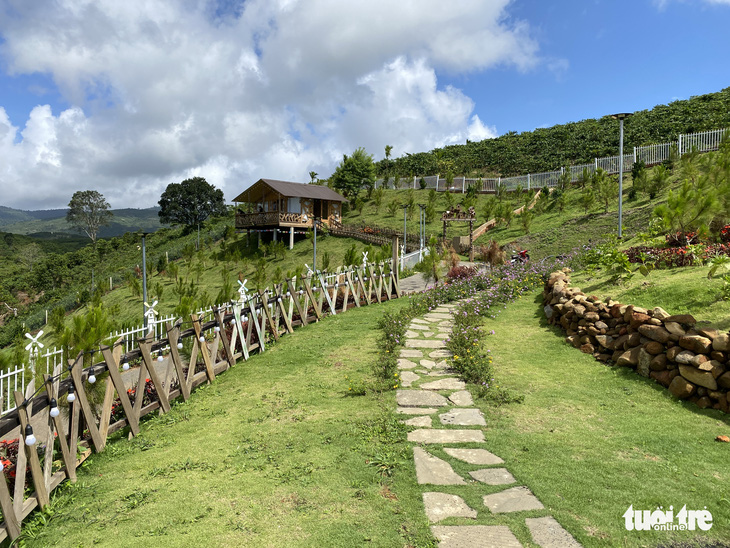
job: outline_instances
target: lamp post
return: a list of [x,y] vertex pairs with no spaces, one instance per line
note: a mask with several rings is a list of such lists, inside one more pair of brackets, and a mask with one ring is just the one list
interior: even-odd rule
[[149,234],[143,231],[142,236],[142,270],[143,278],[142,282],[143,294],[143,313],[145,334],[147,331],[148,326],[147,307],[147,294],[146,271],[146,236]]
[[317,259],[317,228],[318,218],[315,216],[313,216],[314,233],[313,236],[313,269],[316,274],[317,270],[317,265],[316,267]]
[[419,254],[418,259],[423,261],[423,248],[426,242],[426,204],[417,204],[420,209],[418,219],[418,232],[420,237]]
[[624,119],[632,115],[632,113],[619,113],[610,116],[614,119],[618,119],[620,123],[619,161],[619,175],[618,210],[618,238],[622,239],[622,202],[623,180],[623,166],[624,154],[623,149],[624,127]]
[[407,213],[408,205],[406,204],[402,206],[404,211],[404,226],[403,237],[403,241],[404,255],[407,251],[407,242],[406,235],[407,235],[406,231],[407,223],[406,225],[407,219]]

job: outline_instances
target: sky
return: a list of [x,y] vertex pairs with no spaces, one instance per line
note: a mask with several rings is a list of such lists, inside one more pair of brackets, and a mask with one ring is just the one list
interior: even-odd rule
[[391,144],[394,157],[460,143],[621,112],[632,112],[730,87],[730,62],[725,41],[730,20],[730,0],[379,0],[36,0],[0,0],[0,206],[31,210],[66,207],[76,190],[99,190],[114,208],[154,206],[168,184],[199,175],[223,191],[228,202],[260,178],[308,182],[311,170],[326,179],[345,155],[362,146],[378,161]]

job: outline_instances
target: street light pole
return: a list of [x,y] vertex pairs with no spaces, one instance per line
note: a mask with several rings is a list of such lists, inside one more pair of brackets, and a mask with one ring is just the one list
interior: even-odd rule
[[317,259],[317,217],[313,217],[314,232],[313,241],[313,269],[316,274],[317,271],[317,265],[316,267]]
[[146,268],[146,236],[149,234],[143,231],[142,236],[142,270],[143,278],[142,282],[143,290],[143,323],[146,334],[148,326],[147,307],[147,291]]
[[618,210],[618,238],[622,239],[622,203],[623,181],[623,175],[624,155],[623,151],[624,129],[624,119],[632,115],[630,113],[619,113],[611,116],[611,117],[619,120],[620,124],[619,158],[619,175]]
[[403,243],[404,255],[407,251],[407,241],[406,237],[407,233],[406,234],[407,223],[406,225],[407,217],[407,213],[408,205],[406,204],[402,206],[404,210],[404,226],[403,239]]
[[420,239],[420,246],[422,250],[425,244],[425,234],[426,230],[425,223],[426,225],[425,216],[425,210],[426,204],[418,204],[420,209],[419,225]]

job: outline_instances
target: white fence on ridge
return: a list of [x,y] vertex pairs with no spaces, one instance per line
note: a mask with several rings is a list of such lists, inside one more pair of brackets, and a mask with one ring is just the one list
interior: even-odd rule
[[[559,178],[568,170],[570,174],[570,182],[577,182],[585,169],[591,175],[601,168],[609,174],[617,174],[619,170],[620,156],[616,156],[597,158],[591,163],[571,166],[554,171],[501,178],[477,178],[455,177],[450,185],[438,175],[408,178],[390,178],[386,181],[379,179],[375,181],[375,188],[421,188],[421,180],[423,180],[425,189],[434,189],[438,191],[464,192],[474,185],[480,193],[495,193],[499,185],[509,191],[513,191],[517,189],[528,190],[547,187],[552,188],[558,186]],[[624,172],[630,172],[635,162],[642,161],[648,166],[659,164],[669,159],[674,150],[680,156],[694,149],[700,152],[708,152],[718,150],[724,135],[729,129],[718,129],[690,134],[680,134],[677,141],[637,147],[633,147],[633,152],[624,154]]]

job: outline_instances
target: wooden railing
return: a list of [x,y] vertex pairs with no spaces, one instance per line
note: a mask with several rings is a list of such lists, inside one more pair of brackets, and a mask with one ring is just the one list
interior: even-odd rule
[[[364,225],[360,226],[346,225],[338,224],[340,225],[331,225],[329,229],[329,234],[340,237],[348,237],[376,245],[385,245],[391,243],[394,237],[398,237],[402,243],[403,233],[389,228],[378,227],[373,225]],[[418,235],[414,234],[407,234],[407,247],[406,252],[418,250],[420,246],[420,241]]]
[[282,212],[272,212],[242,213],[238,212],[236,215],[236,228],[250,228],[262,226],[298,226],[300,227],[311,226],[312,221],[309,217],[306,222],[302,213]]
[[[44,375],[43,391],[34,391],[34,383],[30,383],[25,393],[14,391],[16,409],[0,419],[0,439],[18,438],[19,447],[14,480],[6,474],[6,481],[0,481],[0,507],[4,521],[0,525],[0,540],[17,538],[21,532],[23,520],[36,508],[44,509],[49,503],[50,493],[66,479],[76,482],[76,469],[93,452],[103,452],[109,434],[128,427],[132,437],[138,435],[141,417],[159,409],[162,415],[170,410],[170,401],[178,398],[189,399],[194,388],[201,384],[214,382],[216,376],[235,365],[238,359],[248,360],[253,353],[265,351],[268,342],[279,339],[295,328],[350,309],[400,297],[397,275],[390,262],[352,267],[329,274],[318,272],[300,280],[288,279],[271,290],[259,291],[241,303],[229,303],[215,308],[213,319],[206,322],[193,313],[188,322],[167,322],[167,335],[156,340],[151,335],[137,340],[137,349],[124,354],[121,340],[111,346],[103,345],[85,358],[102,357],[101,361],[84,368],[84,353],[69,362],[67,371],[57,364],[52,376]],[[101,408],[91,406],[85,387],[94,376],[107,385]],[[139,362],[136,390],[128,392],[121,373],[129,362]],[[36,428],[43,453],[40,457],[37,444],[24,444],[28,425]],[[185,361],[178,348],[185,340],[191,346],[190,359]],[[50,412],[62,401],[68,403],[66,416]],[[163,354],[164,348],[168,354],[159,364],[155,357]],[[63,463],[58,470],[54,469],[54,461]],[[147,391],[147,379],[152,390]]]

